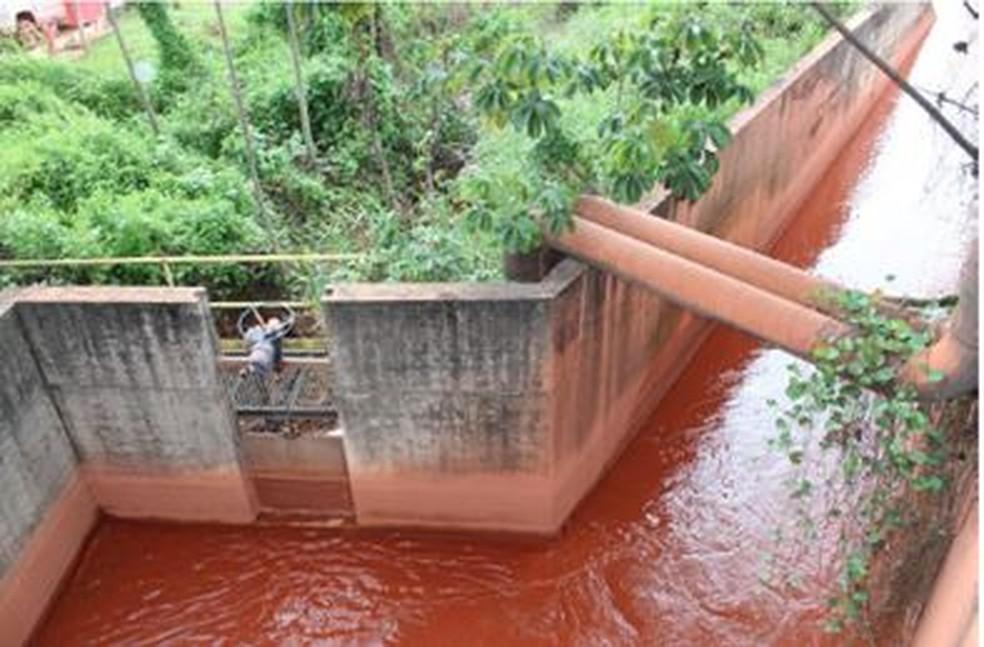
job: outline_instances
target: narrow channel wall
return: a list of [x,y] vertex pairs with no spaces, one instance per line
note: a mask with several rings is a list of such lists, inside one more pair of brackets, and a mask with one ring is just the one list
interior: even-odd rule
[[90,490],[102,509],[115,516],[236,522],[249,522],[255,517],[256,507],[251,487],[242,470],[234,416],[218,377],[215,341],[204,289],[124,288],[71,288],[32,288],[19,297],[16,307],[24,333],[45,383],[77,451]]
[[47,393],[11,303],[0,292],[0,406],[0,645],[18,645],[26,641],[96,520],[96,506],[80,476],[75,455],[57,411]]
[[[736,115],[728,123],[734,139],[720,155],[721,166],[708,192],[693,204],[666,199],[664,191],[658,191],[642,205],[673,220],[755,249],[766,249],[786,226],[783,215],[793,213],[828,169],[844,145],[858,129],[874,102],[892,85],[888,78],[848,43],[834,33],[802,59],[779,81],[760,96],[754,105]],[[896,66],[915,55],[933,20],[930,4],[880,4],[853,17],[847,25],[859,39]]]
[[[323,300],[336,373],[335,394],[342,421],[357,522],[367,525],[409,525],[554,533],[605,470],[689,361],[709,328],[709,323],[664,302],[647,291],[572,261],[564,261],[540,284],[337,285]],[[681,205],[664,198],[651,201],[652,211],[756,249],[767,249],[890,84],[854,48],[835,35],[824,41],[783,80],[730,122],[734,135],[710,193],[693,205]],[[933,19],[928,5],[883,5],[853,18],[850,26],[878,52],[898,66],[912,60]]]

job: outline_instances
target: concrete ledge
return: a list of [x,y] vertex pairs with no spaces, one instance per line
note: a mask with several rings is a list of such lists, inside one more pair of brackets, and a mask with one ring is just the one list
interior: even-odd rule
[[198,470],[180,470],[155,468],[152,464],[128,468],[90,463],[81,467],[85,480],[100,508],[109,515],[130,518],[156,519],[177,521],[220,522],[234,524],[250,523],[256,519],[257,507],[252,488],[238,468]]
[[[94,288],[85,291],[96,300],[78,300],[47,299],[49,288],[32,290],[33,299],[18,300],[16,310],[36,359],[47,384],[66,388],[99,386],[106,387],[145,387],[155,389],[200,389],[216,385],[215,347],[210,315],[201,292],[195,300],[137,301],[124,302],[99,297]],[[180,290],[187,295],[196,294],[191,290]],[[66,289],[51,288],[61,293]]]
[[0,580],[0,644],[12,646],[26,644],[36,624],[40,620],[84,543],[98,516],[97,508],[84,482],[78,475],[74,475],[58,497],[48,508],[42,520],[30,536],[13,565]]
[[137,305],[141,306],[155,304],[198,304],[207,294],[206,289],[197,287],[148,287],[144,286],[132,287],[110,286],[72,286],[60,287],[39,286],[24,289],[16,297],[16,301],[23,303],[65,303]]
[[359,282],[335,284],[326,290],[323,301],[328,304],[362,304],[427,303],[549,301],[554,299],[576,280],[585,269],[583,265],[574,261],[563,261],[541,281],[536,283],[502,282],[412,283],[375,283]]
[[552,292],[549,285],[538,283],[490,283],[357,283],[339,284],[329,289],[325,296],[333,302],[391,303],[481,301],[545,300],[551,298]]

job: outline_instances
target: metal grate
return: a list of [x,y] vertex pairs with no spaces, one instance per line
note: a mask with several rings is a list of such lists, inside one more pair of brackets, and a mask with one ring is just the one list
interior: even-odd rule
[[250,430],[256,429],[257,419],[265,421],[265,430],[273,432],[281,431],[284,425],[296,431],[299,426],[323,430],[336,427],[337,415],[332,400],[327,365],[324,361],[305,362],[288,362],[283,370],[269,375],[251,374],[242,374],[239,369],[241,365],[229,365],[224,372],[225,386],[241,423],[246,422]]

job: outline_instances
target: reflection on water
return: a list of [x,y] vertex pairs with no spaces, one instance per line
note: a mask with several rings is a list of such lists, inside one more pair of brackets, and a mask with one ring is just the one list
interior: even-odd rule
[[[484,538],[310,529],[201,527],[105,521],[97,532],[77,572],[38,638],[41,644],[157,644],[169,641],[223,644],[392,643],[430,645],[819,644],[824,568],[806,554],[803,569],[817,579],[798,597],[761,586],[762,552],[770,547],[774,525],[790,515],[785,459],[765,447],[774,427],[765,399],[782,396],[788,354],[763,348],[739,333],[720,328],[713,334],[619,462],[576,512],[563,536],[546,543],[516,544]],[[895,101],[886,100],[808,201],[774,251],[777,256],[854,287],[873,288],[895,273],[894,291],[927,295],[950,291],[956,280],[963,246],[977,228],[965,211],[974,189],[962,170],[963,154],[906,99],[884,120]],[[962,23],[944,10],[912,73],[916,84],[967,83],[949,44]]]

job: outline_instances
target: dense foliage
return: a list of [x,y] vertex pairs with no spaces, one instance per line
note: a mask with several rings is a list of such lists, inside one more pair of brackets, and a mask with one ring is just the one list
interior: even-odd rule
[[[181,149],[170,142],[156,141],[142,128],[120,128],[76,103],[70,103],[34,81],[20,81],[0,88],[0,149],[6,151],[0,159],[0,241],[10,255],[21,258],[87,257],[108,255],[123,256],[176,253],[235,253],[245,249],[256,249],[261,239],[241,176],[236,170]],[[151,265],[107,270],[69,268],[59,271],[63,280],[84,282],[115,281],[129,283],[160,282],[159,270]],[[181,282],[204,281],[220,290],[245,289],[254,278],[237,268],[199,270],[179,268]],[[44,273],[28,272],[20,280],[42,278]]]
[[[174,268],[181,282],[201,281],[224,297],[256,290],[314,293],[331,278],[426,280],[485,279],[499,276],[502,251],[535,246],[543,227],[564,227],[570,201],[579,191],[597,190],[631,202],[660,180],[686,200],[701,194],[716,169],[716,153],[729,139],[723,121],[821,37],[824,29],[806,8],[787,5],[711,5],[696,13],[677,6],[628,11],[617,6],[476,6],[265,3],[228,8],[234,56],[253,133],[262,192],[272,215],[271,232],[251,196],[243,145],[211,7],[142,4],[120,16],[122,31],[143,70],[152,60],[157,73],[145,80],[163,132],[154,138],[112,39],[103,39],[80,61],[48,61],[6,51],[0,59],[0,256],[22,258],[269,252],[272,238],[282,250],[360,252],[363,260],[342,266],[253,271],[236,268]],[[56,269],[0,274],[0,281],[146,282],[163,280],[154,266],[104,269]],[[306,156],[287,41],[287,10],[298,24],[311,126],[319,156],[313,161]]]
[[[717,153],[731,136],[721,116],[712,112],[731,101],[751,101],[752,89],[737,80],[737,71],[758,65],[764,52],[748,20],[724,27],[705,17],[685,11],[663,11],[643,28],[621,31],[596,43],[585,56],[563,56],[549,51],[541,40],[526,33],[515,37],[501,47],[494,58],[479,60],[471,76],[479,85],[474,100],[479,109],[497,125],[508,123],[534,141],[531,153],[531,172],[513,186],[523,198],[516,212],[494,208],[505,191],[480,184],[475,213],[482,228],[494,228],[493,213],[498,210],[498,227],[509,247],[525,250],[536,246],[541,229],[559,231],[570,224],[570,203],[578,192],[600,192],[626,203],[635,203],[659,181],[680,199],[695,200],[707,189],[718,167]],[[611,105],[586,136],[563,122],[563,111],[557,98],[597,94],[613,95]]]

